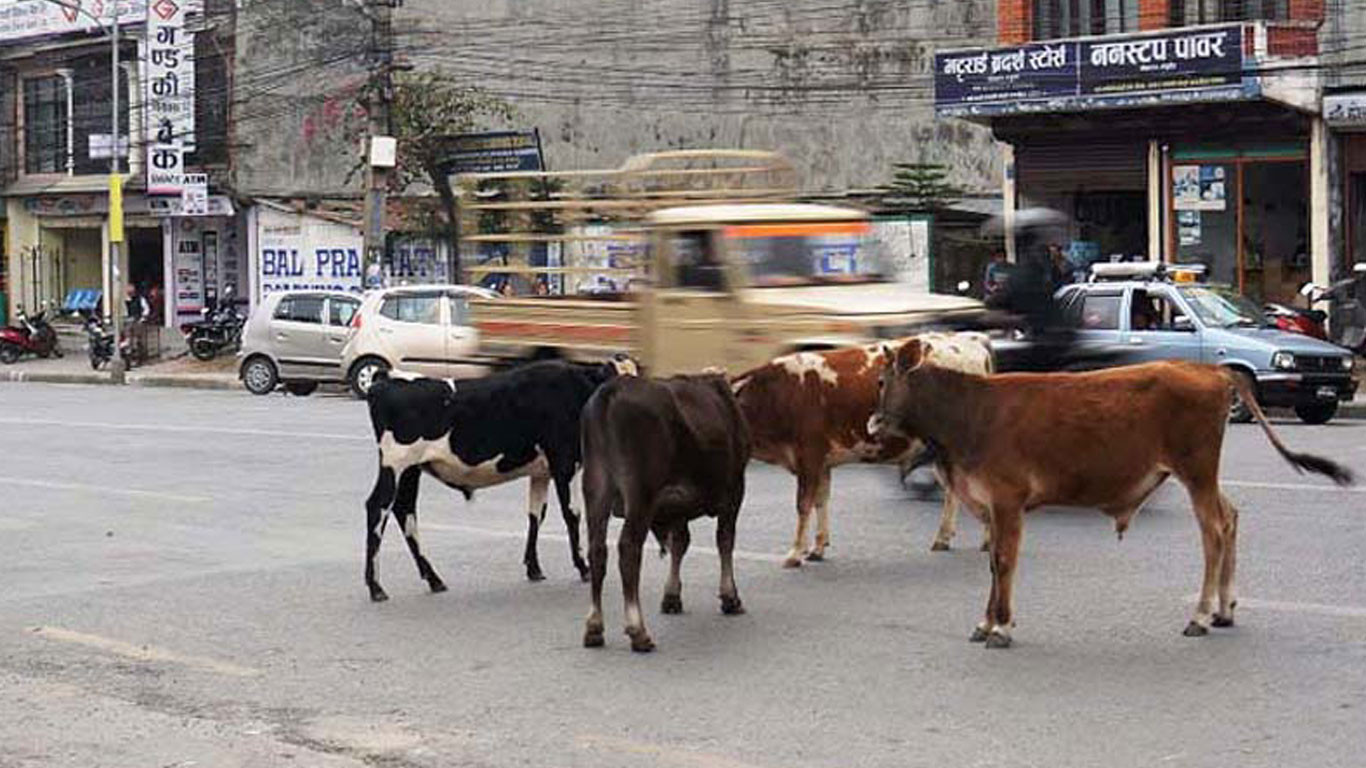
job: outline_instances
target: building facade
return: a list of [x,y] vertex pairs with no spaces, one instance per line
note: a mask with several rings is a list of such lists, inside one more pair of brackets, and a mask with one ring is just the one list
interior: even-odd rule
[[1007,212],[1039,206],[1064,212],[1069,221],[1057,238],[1075,263],[1123,256],[1208,264],[1214,279],[1233,284],[1257,300],[1294,301],[1304,281],[1327,283],[1366,255],[1349,234],[1361,230],[1361,143],[1326,112],[1336,92],[1352,88],[1338,42],[1362,24],[1343,4],[1309,0],[1002,0],[998,8],[998,47],[941,52],[936,61],[936,109],[939,115],[985,125],[1008,146],[1003,190]]
[[[0,197],[3,201],[4,236],[0,286],[9,315],[16,305],[62,304],[77,291],[98,294],[103,312],[111,311],[111,280],[109,215],[110,155],[117,155],[117,171],[122,181],[125,236],[118,267],[120,278],[151,299],[153,316],[168,326],[192,317],[228,285],[243,286],[246,277],[245,232],[238,208],[222,187],[228,160],[228,70],[232,43],[231,0],[134,0],[80,5],[80,10],[32,0],[0,0],[0,111],[5,129],[0,135]],[[118,136],[113,136],[113,63],[110,31],[117,11],[119,33]],[[186,204],[186,174],[191,174],[191,195]]]

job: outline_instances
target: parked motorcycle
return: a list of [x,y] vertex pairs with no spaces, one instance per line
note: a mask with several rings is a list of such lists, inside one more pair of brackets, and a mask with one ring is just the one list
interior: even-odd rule
[[[87,349],[92,370],[98,370],[112,359],[114,352],[114,335],[107,327],[106,323],[93,312],[85,312],[83,326],[87,336]],[[119,345],[119,353],[128,368],[133,367],[134,362],[130,354],[130,342],[126,335]]]
[[[1319,309],[1305,309],[1269,301],[1263,308],[1264,315],[1268,323],[1283,331],[1304,335],[1328,341],[1326,325],[1327,313]],[[1315,300],[1311,298],[1311,302],[1324,301],[1323,297]]]
[[221,352],[225,350],[235,351],[240,348],[242,334],[246,319],[237,310],[230,286],[214,307],[207,307],[202,310],[203,319],[197,322],[183,324],[180,329],[186,337],[189,348],[195,358],[204,361],[212,360]]
[[44,301],[42,310],[31,316],[26,313],[22,305],[16,307],[16,325],[0,329],[0,362],[7,364],[14,364],[25,354],[30,353],[42,358],[55,357],[62,357],[62,351],[59,346],[56,332],[47,320],[48,304]]

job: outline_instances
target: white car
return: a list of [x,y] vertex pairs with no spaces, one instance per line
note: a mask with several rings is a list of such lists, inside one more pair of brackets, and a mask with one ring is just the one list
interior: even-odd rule
[[353,332],[352,321],[361,304],[361,295],[337,291],[282,291],[267,295],[252,314],[243,332],[239,377],[250,392],[260,395],[272,393],[282,382],[287,391],[297,395],[311,394],[321,382],[344,382],[344,369],[341,364],[342,351]]
[[478,333],[469,322],[468,298],[496,298],[498,294],[483,288],[460,285],[420,285],[389,288],[367,293],[352,322],[354,332],[342,353],[342,370],[346,372],[346,380],[357,397],[364,398],[379,371],[395,370],[436,378],[460,378],[484,372],[474,361],[478,350]]

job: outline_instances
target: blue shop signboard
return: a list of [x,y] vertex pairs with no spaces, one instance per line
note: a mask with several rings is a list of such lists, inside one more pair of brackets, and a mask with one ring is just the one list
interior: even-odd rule
[[1067,111],[1135,106],[1144,104],[1253,99],[1259,95],[1259,81],[1245,64],[1243,25],[1168,30],[1161,33],[1093,38],[992,50],[947,52],[936,55],[936,112],[941,116],[997,115],[1022,112]]
[[451,137],[444,148],[444,164],[448,174],[485,173],[497,173],[523,171],[545,171],[538,129],[528,131],[513,131],[464,134]]

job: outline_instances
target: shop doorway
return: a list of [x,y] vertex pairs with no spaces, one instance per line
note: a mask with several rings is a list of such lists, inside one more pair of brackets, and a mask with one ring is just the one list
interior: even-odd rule
[[1347,260],[1344,271],[1350,271],[1356,263],[1366,262],[1366,171],[1349,173],[1347,187],[1347,229],[1348,237]]
[[128,264],[127,284],[135,287],[148,301],[153,321],[159,324],[164,322],[164,304],[163,300],[165,285],[164,242],[162,228],[131,228],[127,230]]
[[1232,285],[1255,302],[1299,303],[1299,286],[1311,279],[1308,203],[1309,197],[1308,165],[1302,156],[1255,156],[1230,151],[1219,156],[1187,161],[1176,158],[1170,172],[1171,195],[1169,248],[1178,263],[1200,263],[1208,266],[1211,281]]

